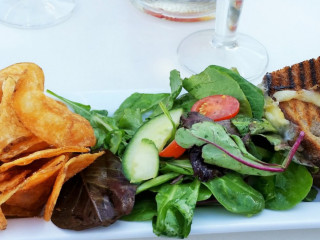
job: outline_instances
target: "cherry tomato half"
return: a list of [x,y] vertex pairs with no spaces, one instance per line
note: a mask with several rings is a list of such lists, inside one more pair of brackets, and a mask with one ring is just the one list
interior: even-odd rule
[[227,119],[230,119],[234,117],[238,114],[240,106],[239,101],[235,98],[231,96],[227,95],[212,95],[214,96],[209,96],[199,100],[192,106],[191,111],[195,111],[200,113],[214,120],[215,121],[219,121]]
[[185,151],[187,149],[180,147],[174,139],[169,145],[162,150],[159,154],[160,157],[165,157],[169,158],[170,157],[177,158],[181,156]]

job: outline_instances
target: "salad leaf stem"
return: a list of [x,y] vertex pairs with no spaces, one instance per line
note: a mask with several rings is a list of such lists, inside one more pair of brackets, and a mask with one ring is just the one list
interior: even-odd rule
[[301,131],[298,138],[289,152],[289,153],[281,165],[278,165],[266,163],[261,164],[261,162],[259,161],[260,164],[255,164],[251,162],[249,162],[231,153],[219,145],[212,141],[210,141],[193,133],[191,133],[192,135],[200,140],[205,142],[214,146],[223,152],[237,161],[243,164],[253,168],[265,171],[276,172],[283,172],[289,165],[302,140],[303,140],[305,133]]
[[289,152],[287,156],[283,162],[282,165],[282,166],[285,170],[289,165],[295,154],[295,153],[300,145],[300,144],[303,139],[305,135],[306,134],[302,131],[301,130],[297,139],[292,147]]
[[165,114],[170,121],[172,125],[173,129],[172,127],[172,137],[170,138],[171,142],[174,138],[176,133],[176,126],[168,110],[164,104],[162,103],[164,102],[160,102],[159,105],[164,114]]

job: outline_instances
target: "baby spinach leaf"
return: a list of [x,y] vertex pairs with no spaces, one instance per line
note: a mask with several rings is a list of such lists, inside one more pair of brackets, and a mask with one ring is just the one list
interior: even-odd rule
[[[182,80],[178,71],[174,70],[170,74],[170,81],[171,93],[157,93],[153,94],[145,93],[134,93],[130,96],[124,100],[124,101],[114,113],[114,119],[119,120],[124,119],[127,112],[127,117],[126,118],[130,117],[132,121],[136,123],[135,130],[140,122],[141,123],[142,116],[147,113],[149,114],[148,118],[154,117],[162,113],[162,111],[158,104],[162,102],[168,110],[172,109],[173,103],[180,93],[182,89]],[[128,114],[130,108],[130,112],[135,114]]]
[[186,93],[180,96],[174,101],[173,108],[183,108],[184,110],[184,112],[189,112],[194,104],[197,100],[197,99],[190,94],[188,93]]
[[159,106],[157,105],[165,99],[171,94],[167,93],[159,93],[155,94],[141,93],[133,93],[133,94],[124,100],[124,101],[115,112],[114,116],[117,120],[121,119],[126,109],[136,110],[139,109],[141,114],[147,113],[149,111]]
[[108,151],[96,160],[87,168],[64,184],[60,194],[52,216],[52,222],[59,227],[67,229],[80,230],[91,228],[97,226],[108,226],[121,217],[130,213],[133,207],[134,203],[136,186],[129,183],[123,174],[120,159]]
[[229,211],[235,213],[249,215],[257,214],[263,210],[265,205],[263,195],[247,184],[242,178],[239,174],[232,173],[228,173],[222,177],[216,178],[207,182],[203,184],[209,188],[214,196],[219,202],[222,205]]
[[[306,167],[296,164],[292,162],[289,166],[285,171],[274,176],[268,177],[267,178],[263,177],[256,178],[253,185],[256,189],[264,195],[266,199],[266,208],[276,210],[285,210],[291,208],[302,201],[308,194],[312,186],[313,181],[311,175]],[[276,152],[272,162],[280,162],[284,157],[282,153]]]
[[205,201],[209,199],[212,195],[212,192],[208,189],[210,188],[206,187],[203,183],[200,186],[199,193],[198,197],[197,202],[201,201]]
[[193,96],[198,99],[202,99],[203,98],[211,95],[222,94],[229,95],[237,98],[240,104],[240,114],[243,114],[247,116],[252,117],[252,112],[250,104],[244,93],[240,87],[237,81],[235,80],[229,75],[219,69],[215,66],[210,66],[202,72],[196,75],[190,77],[183,80],[183,87]]
[[129,109],[124,109],[123,113],[119,119],[118,120],[118,124],[119,128],[124,129],[129,135],[133,136],[137,129],[142,125],[143,121],[140,109],[133,109],[127,108]]
[[157,206],[155,201],[154,198],[143,198],[145,199],[140,199],[135,202],[133,209],[130,214],[122,217],[121,220],[130,221],[145,221],[152,220],[153,217],[156,216],[157,212]]
[[219,71],[227,74],[238,83],[240,87],[250,104],[252,111],[253,117],[257,119],[261,119],[263,117],[264,113],[264,95],[262,90],[256,86],[245,79],[235,71],[219,66],[215,66],[215,68],[219,70]]
[[169,184],[162,186],[156,196],[157,208],[157,216],[153,220],[153,230],[155,234],[159,236],[162,235],[170,237],[176,237],[183,238],[188,236],[191,229],[191,225],[198,196],[200,185],[200,181],[196,180],[190,183],[176,184],[171,185]]

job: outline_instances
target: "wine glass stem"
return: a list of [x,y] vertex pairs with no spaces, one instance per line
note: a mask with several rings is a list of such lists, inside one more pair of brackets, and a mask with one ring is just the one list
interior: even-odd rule
[[236,37],[236,32],[239,18],[241,10],[243,0],[217,0],[216,7],[215,33],[212,42],[214,46],[219,47],[227,47],[232,48],[237,46]]

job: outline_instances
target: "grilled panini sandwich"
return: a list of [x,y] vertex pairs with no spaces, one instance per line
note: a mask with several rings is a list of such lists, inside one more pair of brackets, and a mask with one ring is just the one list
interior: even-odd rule
[[269,73],[264,76],[263,82],[266,92],[271,98],[279,103],[279,107],[283,113],[285,119],[296,126],[296,132],[301,131],[305,131],[305,137],[302,143],[303,150],[302,153],[304,157],[320,168],[320,56],[319,58],[309,60]]

